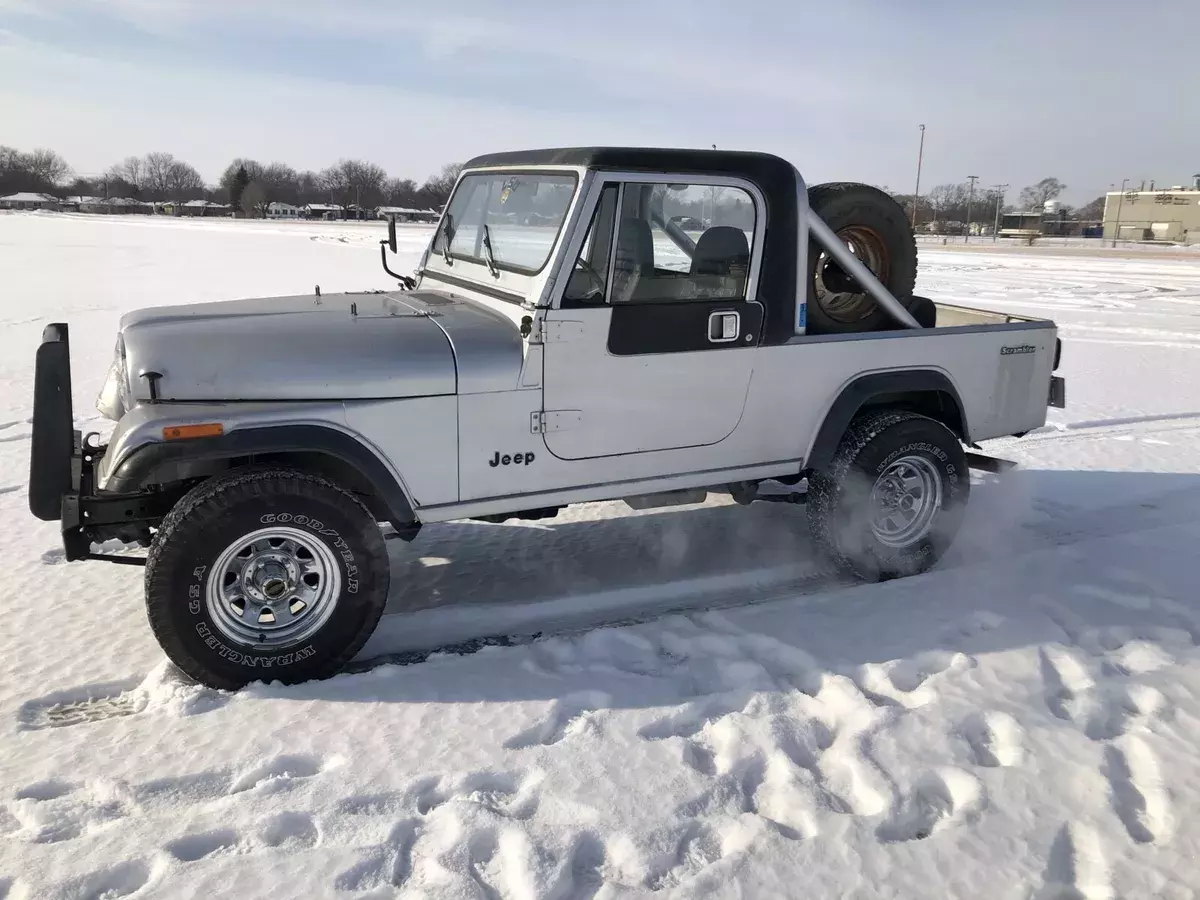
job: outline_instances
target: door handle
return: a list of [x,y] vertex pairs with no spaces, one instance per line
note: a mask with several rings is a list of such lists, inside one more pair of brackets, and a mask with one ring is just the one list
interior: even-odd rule
[[715,311],[708,317],[708,340],[713,343],[727,343],[737,341],[740,335],[740,314],[735,311]]

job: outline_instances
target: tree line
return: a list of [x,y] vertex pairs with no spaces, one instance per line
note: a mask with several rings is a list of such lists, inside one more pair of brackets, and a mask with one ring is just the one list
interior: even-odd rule
[[322,171],[297,170],[283,162],[262,163],[250,158],[236,158],[226,167],[215,185],[209,185],[192,165],[168,152],[152,152],[142,156],[129,156],[108,168],[102,175],[87,177],[78,175],[60,154],[45,148],[26,152],[0,145],[0,196],[24,191],[59,195],[125,198],[146,201],[182,201],[205,199],[231,204],[248,215],[264,215],[271,201],[301,206],[312,202],[369,208],[386,205],[419,209],[437,209],[446,202],[462,165],[449,164],[419,184],[413,179],[392,177],[379,165],[359,159],[342,159]]
[[[449,164],[420,183],[410,178],[392,177],[378,164],[358,159],[344,159],[318,172],[296,169],[279,161],[265,163],[249,158],[236,158],[225,168],[215,185],[208,185],[193,166],[165,151],[127,157],[96,177],[77,176],[65,159],[55,151],[42,148],[27,152],[0,145],[0,196],[22,191],[157,201],[181,201],[208,199],[231,204],[248,216],[263,216],[272,201],[301,206],[314,202],[373,208],[384,205],[417,209],[438,209],[446,202],[462,165]],[[920,223],[933,221],[992,224],[998,197],[994,188],[972,188],[964,182],[937,185],[917,199],[916,220]],[[1067,186],[1052,176],[1022,189],[1018,205],[1002,205],[1002,212],[1040,210],[1046,201],[1058,198]],[[1104,195],[1079,208],[1063,206],[1064,217],[1094,221],[1103,217]],[[912,214],[914,203],[913,195],[887,191]],[[720,205],[720,197],[713,197],[713,205]]]
[[[1057,199],[1068,187],[1056,177],[1048,177],[1022,189],[1016,204],[1004,203],[1004,196],[994,188],[977,186],[973,189],[968,182],[940,184],[921,195],[918,202],[916,219],[918,223],[937,222],[953,222],[988,225],[994,222],[998,200],[1003,213],[1041,211],[1047,201]],[[1100,196],[1079,208],[1063,204],[1060,212],[1064,218],[1085,221],[1095,221],[1103,218],[1105,195]],[[912,215],[914,200],[913,195],[889,192]]]

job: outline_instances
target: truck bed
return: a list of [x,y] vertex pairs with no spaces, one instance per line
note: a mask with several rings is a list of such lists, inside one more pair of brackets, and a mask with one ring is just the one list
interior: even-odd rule
[[1019,315],[950,304],[937,303],[937,328],[951,328],[967,326],[977,326],[1022,323],[1032,323],[1043,321],[1033,317],[1027,317]]

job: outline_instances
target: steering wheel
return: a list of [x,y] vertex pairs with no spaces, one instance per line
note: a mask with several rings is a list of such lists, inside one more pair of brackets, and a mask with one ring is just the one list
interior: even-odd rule
[[581,256],[576,259],[576,266],[580,267],[587,275],[591,282],[589,289],[585,292],[585,296],[589,297],[594,294],[598,294],[602,296],[605,292],[606,285],[604,276],[587,260]]

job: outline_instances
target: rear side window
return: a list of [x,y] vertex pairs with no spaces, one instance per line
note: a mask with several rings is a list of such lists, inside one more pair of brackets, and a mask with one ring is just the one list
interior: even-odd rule
[[682,301],[745,300],[754,245],[756,211],[752,195],[738,187],[707,184],[649,184],[625,183],[618,218],[610,297],[612,303],[637,303]]
[[463,177],[450,201],[443,224],[434,239],[433,252],[441,254],[449,234],[449,251],[453,257],[479,263],[486,263],[484,245],[485,236],[490,236],[492,251],[498,267],[528,274],[537,273],[543,268],[557,239],[578,183],[574,174],[514,173],[493,172]]

